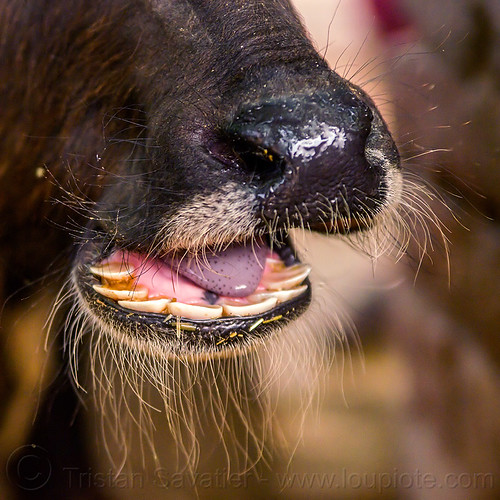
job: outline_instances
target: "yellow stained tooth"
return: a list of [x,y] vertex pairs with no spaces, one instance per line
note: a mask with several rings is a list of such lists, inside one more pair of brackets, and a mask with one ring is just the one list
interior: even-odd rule
[[275,270],[267,272],[264,276],[265,279],[272,279],[275,281],[282,281],[291,277],[302,273],[307,270],[310,270],[310,266],[302,264],[296,264],[289,267],[284,267],[280,270]]
[[308,289],[307,285],[303,285],[294,288],[283,290],[279,290],[259,293],[249,297],[250,300],[254,300],[258,301],[272,297],[276,297],[279,304],[290,300],[297,297],[303,293]]
[[279,271],[284,270],[285,266],[284,262],[280,259],[271,258],[267,258],[266,261],[266,265],[268,266],[275,271]]
[[303,282],[311,272],[311,266],[299,265],[301,266],[293,266],[282,272],[276,273],[269,273],[263,277],[262,284],[269,290],[275,291],[282,290],[290,290]]
[[148,297],[148,290],[146,287],[140,286],[135,287],[129,290],[125,289],[119,290],[111,288],[98,285],[93,285],[94,290],[100,294],[106,297],[116,300],[146,300]]
[[232,303],[228,302],[223,304],[224,314],[228,316],[249,316],[263,313],[268,311],[275,307],[278,299],[275,297],[270,297],[259,302],[254,303],[245,305],[237,305],[237,303]]
[[167,307],[171,303],[171,299],[155,299],[153,300],[139,301],[119,300],[118,303],[122,307],[136,311],[142,312],[155,313],[159,313],[166,312]]
[[125,264],[121,262],[112,262],[103,265],[95,266],[90,267],[90,271],[95,275],[107,280],[114,281],[120,281],[129,279],[133,278],[133,273],[134,269],[129,267]]
[[201,305],[189,304],[178,302],[173,302],[168,305],[168,311],[174,315],[195,320],[215,319],[222,316],[223,308],[219,305]]

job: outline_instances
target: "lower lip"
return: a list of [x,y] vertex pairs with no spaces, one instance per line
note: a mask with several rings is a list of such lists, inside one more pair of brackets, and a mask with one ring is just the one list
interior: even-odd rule
[[145,352],[151,352],[147,345],[151,340],[157,347],[163,338],[163,355],[167,357],[183,355],[204,355],[207,351],[224,353],[228,349],[233,349],[239,346],[246,349],[252,346],[255,341],[269,337],[279,328],[300,316],[307,308],[311,300],[311,289],[309,281],[304,282],[307,286],[305,292],[298,297],[287,302],[279,304],[272,310],[258,316],[236,317],[224,317],[214,320],[194,320],[170,315],[149,313],[147,314],[123,308],[114,301],[98,294],[93,289],[96,279],[83,271],[83,266],[76,270],[74,278],[81,298],[100,324],[111,326],[102,330],[118,338],[122,342],[133,342],[136,347],[144,346]]

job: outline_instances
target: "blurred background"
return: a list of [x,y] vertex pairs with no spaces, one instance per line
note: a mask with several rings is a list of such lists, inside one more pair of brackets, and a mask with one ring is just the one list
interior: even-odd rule
[[[420,242],[427,236],[429,254],[422,259],[416,242],[411,243],[408,256],[400,261],[381,259],[375,264],[342,244],[315,240],[308,250],[321,280],[334,287],[354,322],[363,347],[361,355],[351,337],[350,360],[343,353],[333,367],[320,412],[306,423],[303,442],[298,448],[289,471],[298,475],[284,486],[283,495],[288,498],[500,499],[500,339],[500,66],[500,1],[488,0],[294,0],[317,46],[337,72],[365,88],[378,104],[402,151],[404,172],[429,184],[436,192],[424,201],[440,217],[446,243],[435,224],[429,223],[430,235],[419,234]],[[310,478],[307,488],[296,478]],[[335,474],[334,484],[324,483]]]

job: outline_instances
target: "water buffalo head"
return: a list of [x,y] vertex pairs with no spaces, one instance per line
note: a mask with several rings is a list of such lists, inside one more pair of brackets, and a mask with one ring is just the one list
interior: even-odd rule
[[71,276],[77,304],[91,325],[122,341],[147,348],[148,342],[163,343],[166,355],[184,353],[223,353],[236,347],[245,349],[304,312],[312,296],[308,265],[300,262],[288,235],[292,227],[339,234],[370,230],[398,200],[401,187],[399,155],[381,114],[363,91],[331,70],[313,47],[292,5],[286,0],[148,0],[92,2],[73,1],[26,4],[13,2],[8,14],[15,18],[23,39],[10,38],[14,63],[4,82],[15,76],[24,85],[6,88],[11,101],[24,102],[23,115],[5,133],[5,137],[30,137],[30,148],[24,148],[20,162],[32,162],[41,174],[27,182],[31,191],[49,197],[47,183],[71,191],[69,203],[86,220],[85,229],[78,229],[78,250]]

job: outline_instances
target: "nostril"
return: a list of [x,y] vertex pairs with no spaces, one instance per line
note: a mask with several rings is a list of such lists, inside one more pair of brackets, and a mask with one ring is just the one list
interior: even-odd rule
[[237,152],[231,146],[231,141],[222,138],[211,139],[207,144],[207,150],[211,157],[215,159],[219,162],[227,166],[239,168],[241,160]]
[[241,167],[251,175],[252,181],[260,187],[278,182],[283,178],[286,163],[284,158],[277,152],[270,148],[263,147],[244,139],[236,139],[233,144],[233,149],[241,160]]
[[221,137],[212,140],[206,147],[210,156],[225,166],[238,170],[239,173],[245,174],[249,181],[257,187],[262,187],[279,182],[283,177],[285,166],[285,160],[280,154],[269,147],[264,147],[250,140],[236,135]]

